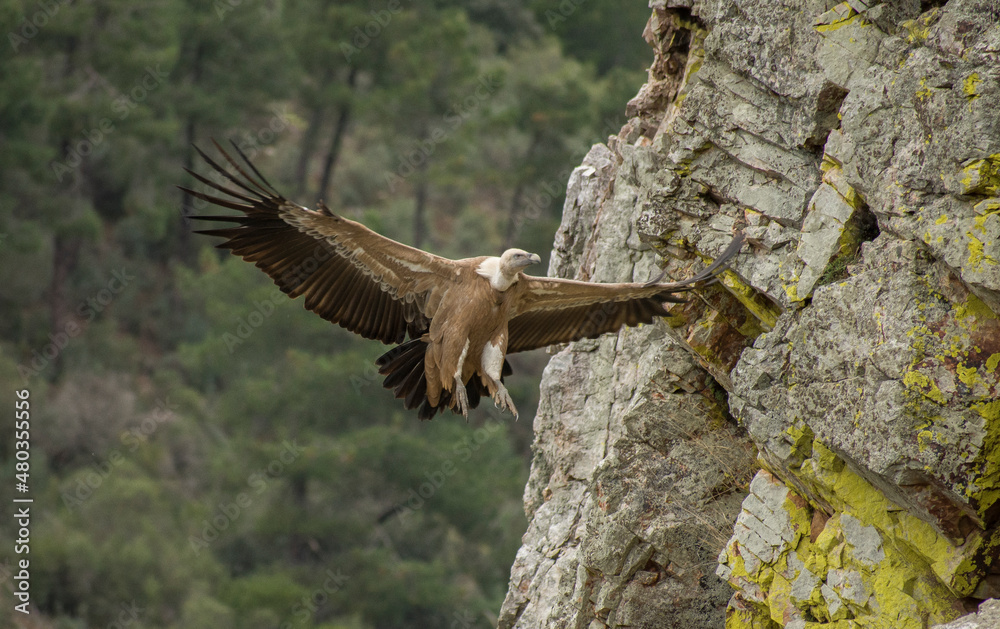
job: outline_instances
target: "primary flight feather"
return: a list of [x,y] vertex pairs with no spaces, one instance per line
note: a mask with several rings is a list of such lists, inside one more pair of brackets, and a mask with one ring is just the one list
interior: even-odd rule
[[197,232],[226,239],[218,247],[227,249],[266,272],[284,293],[293,298],[305,297],[305,308],[361,336],[397,346],[376,360],[386,388],[391,388],[407,409],[418,408],[418,417],[428,420],[445,408],[466,416],[483,395],[491,396],[498,408],[518,414],[502,379],[511,372],[506,354],[593,337],[667,316],[664,303],[683,301],[675,295],[711,283],[741,249],[743,236],[739,233],[723,254],[705,270],[683,282],[661,283],[662,275],[651,282],[602,284],[526,275],[522,269],[541,261],[538,255],[511,248],[498,257],[488,256],[451,260],[390,240],[356,222],[334,214],[322,202],[315,211],[290,202],[276,191],[235,145],[245,167],[214,143],[235,174],[194,147],[221,178],[216,182],[189,170],[194,179],[227,196],[221,197],[181,187],[186,193],[241,214],[192,217],[232,225]]

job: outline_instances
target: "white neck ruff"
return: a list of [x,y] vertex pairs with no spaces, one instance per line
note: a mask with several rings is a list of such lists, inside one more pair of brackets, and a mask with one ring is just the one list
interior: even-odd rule
[[508,276],[503,273],[501,267],[501,259],[498,257],[489,257],[476,268],[477,274],[489,280],[491,287],[501,292],[505,291],[518,281],[518,273],[512,276]]

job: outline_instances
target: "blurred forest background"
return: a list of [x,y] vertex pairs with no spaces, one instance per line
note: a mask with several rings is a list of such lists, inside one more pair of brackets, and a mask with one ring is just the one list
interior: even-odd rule
[[422,424],[383,388],[371,362],[386,348],[330,325],[287,298],[256,268],[214,248],[184,216],[210,210],[173,187],[194,183],[181,167],[205,170],[190,145],[211,149],[210,138],[235,141],[286,196],[310,206],[317,199],[391,237],[451,257],[500,253],[509,243],[547,255],[559,218],[567,176],[593,142],[603,141],[625,121],[624,106],[642,84],[650,55],[640,35],[649,14],[645,1],[437,0],[433,2],[280,0],[0,1],[4,39],[0,60],[0,375],[6,410],[0,462],[5,496],[13,492],[13,392],[31,390],[31,617],[13,612],[14,521],[11,501],[0,502],[0,625],[46,628],[129,627],[204,629],[486,627],[494,622],[524,527],[521,496],[530,458],[531,426],[545,353],[517,356],[509,385],[522,414],[519,423],[484,404],[468,423],[450,414]]

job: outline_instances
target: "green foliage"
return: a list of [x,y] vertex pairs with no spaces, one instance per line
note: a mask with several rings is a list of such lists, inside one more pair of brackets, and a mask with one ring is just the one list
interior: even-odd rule
[[279,615],[292,608],[300,599],[309,594],[290,575],[273,572],[255,574],[230,581],[221,589],[220,597],[229,607],[244,614],[250,614],[262,608],[268,609]]
[[[564,20],[550,23],[541,4],[512,0],[388,4],[365,1],[162,0],[32,4],[0,0],[0,18],[14,36],[0,55],[0,254],[0,380],[9,392],[26,386],[32,391],[32,602],[41,626],[100,627],[134,612],[135,626],[151,628],[308,627],[344,629],[486,626],[499,609],[525,522],[520,502],[531,442],[531,418],[498,417],[487,400],[467,423],[449,415],[422,424],[383,388],[372,361],[386,348],[331,325],[288,298],[253,266],[212,248],[184,215],[221,211],[183,196],[173,184],[193,185],[181,167],[199,167],[191,143],[207,148],[211,138],[234,140],[287,196],[308,203],[328,178],[326,201],[333,209],[406,243],[423,236],[427,248],[454,258],[498,252],[512,240],[543,255],[550,249],[568,174],[590,145],[617,130],[614,120],[643,78],[633,50],[648,10],[583,4]],[[518,356],[509,387],[524,416],[537,404],[537,381],[546,356]],[[14,623],[10,590],[0,587],[0,626]],[[12,539],[11,503],[0,506],[0,538]],[[11,479],[16,461],[4,447],[0,470]],[[601,25],[628,35],[612,42]],[[423,207],[423,234],[413,216]]]
[[556,4],[542,0],[536,0],[531,3],[540,23],[547,29],[558,36],[566,52],[571,56],[594,65],[599,74],[603,75],[616,68],[638,69],[649,63],[648,49],[641,36],[645,23],[650,16],[646,3],[631,2],[617,3],[564,2]]
[[219,601],[201,592],[196,592],[185,601],[182,610],[180,626],[196,629],[232,629],[239,626],[235,621],[236,615],[232,609]]

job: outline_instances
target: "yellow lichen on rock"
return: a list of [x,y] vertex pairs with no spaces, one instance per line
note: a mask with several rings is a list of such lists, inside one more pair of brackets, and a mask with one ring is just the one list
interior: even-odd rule
[[[976,536],[958,548],[927,524],[901,510],[818,441],[812,444],[813,456],[802,465],[799,480],[808,483],[804,494],[788,490],[774,474],[763,469],[751,485],[753,493],[743,507],[753,512],[756,522],[787,521],[795,535],[772,539],[772,546],[744,547],[735,536],[721,558],[721,575],[744,586],[749,582],[759,587],[760,601],[743,601],[744,609],[730,612],[726,628],[754,626],[766,612],[769,619],[781,627],[794,620],[812,619],[804,626],[829,628],[837,626],[868,627],[909,627],[923,629],[927,622],[945,622],[957,616],[954,597],[968,595],[975,586],[973,558],[983,541]],[[744,558],[756,552],[771,560],[757,560],[752,576],[743,569]],[[822,508],[834,508],[833,516],[823,519]],[[788,491],[781,502],[774,500],[775,492]],[[755,605],[761,609],[755,613],[747,608]],[[776,510],[770,516],[764,507]]]
[[[1000,543],[1000,539],[988,539],[976,531],[959,544],[954,543],[928,524],[894,504],[821,442],[800,443],[811,432],[807,429],[790,431],[799,452],[812,452],[797,471],[794,487],[801,487],[802,492],[788,489],[777,476],[777,470],[762,470],[751,485],[752,494],[743,505],[766,530],[770,522],[787,522],[783,530],[795,533],[772,537],[770,546],[746,547],[735,536],[721,558],[720,574],[732,582],[740,581],[745,593],[748,583],[759,587],[760,601],[744,603],[744,610],[730,610],[726,628],[758,626],[764,614],[781,627],[796,619],[815,619],[804,626],[830,628],[846,622],[853,627],[907,627],[922,629],[930,624],[946,622],[960,615],[955,600],[971,594],[978,584],[984,547]],[[994,416],[1000,426],[1000,402],[982,412]],[[752,575],[744,567],[745,556],[756,557]],[[825,509],[833,509],[832,517],[821,516]],[[773,496],[785,495],[779,503]]]
[[970,269],[978,271],[981,271],[984,264],[994,266],[1000,264],[997,260],[985,252],[984,242],[973,235],[971,231],[967,232],[969,257],[967,262]]
[[972,72],[963,82],[963,91],[967,99],[973,100],[979,97],[978,90],[978,84],[983,82],[978,73]]
[[[967,496],[977,507],[977,511],[981,514],[985,512],[1000,500],[1000,457],[995,456],[1000,450],[1000,400],[974,404],[972,408],[983,420],[986,431],[981,455],[977,457],[974,463],[976,471],[974,480],[970,482],[966,490]],[[1000,358],[1000,354],[994,354],[991,359],[995,357]]]
[[846,1],[840,3],[818,17],[814,23],[814,27],[817,32],[823,33],[832,32],[857,20],[861,19],[859,13]]
[[995,153],[985,158],[972,160],[963,163],[959,179],[962,194],[980,194],[994,197],[1000,189],[1000,153]]
[[936,383],[925,374],[915,370],[911,370],[904,375],[903,382],[907,388],[922,395],[939,404],[944,404],[946,401],[944,393],[938,387]]
[[781,313],[781,309],[769,300],[765,299],[751,286],[740,280],[739,276],[731,271],[727,271],[719,276],[720,281],[760,323],[765,332],[772,329]]
[[973,209],[977,214],[984,215],[992,213],[1000,212],[1000,199],[996,198],[989,198],[976,204]]
[[906,38],[909,43],[919,43],[925,41],[930,34],[930,27],[940,18],[940,9],[936,7],[917,18],[905,21],[901,23],[901,27],[905,30],[907,34]]

